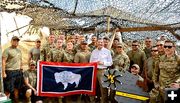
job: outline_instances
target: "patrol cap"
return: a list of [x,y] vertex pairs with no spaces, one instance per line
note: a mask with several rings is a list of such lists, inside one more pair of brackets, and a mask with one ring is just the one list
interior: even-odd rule
[[103,39],[107,40],[111,40],[107,37],[104,37]]
[[118,43],[117,46],[118,47],[123,47],[123,44],[122,43]]
[[30,65],[36,65],[36,62],[34,61],[30,61]]
[[41,40],[40,39],[36,39],[35,42],[41,42]]
[[134,68],[140,69],[140,68],[137,64],[133,64],[132,67],[136,67]]
[[21,40],[16,36],[13,36],[11,40],[19,40],[17,41]]
[[88,44],[87,41],[82,41],[81,44],[83,45],[87,45]]
[[159,44],[163,44],[163,46],[165,42],[164,41],[160,41]]

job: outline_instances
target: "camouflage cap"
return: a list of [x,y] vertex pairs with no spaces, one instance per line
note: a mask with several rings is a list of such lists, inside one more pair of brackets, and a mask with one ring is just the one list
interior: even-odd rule
[[123,47],[123,44],[122,43],[118,43],[117,46],[118,47]]
[[36,39],[35,42],[41,42],[41,40],[40,39]]
[[82,41],[81,44],[83,45],[87,45],[88,44],[87,41]]
[[109,40],[110,40],[107,36],[102,39]]
[[36,65],[36,62],[34,61],[30,61],[30,65]]
[[13,36],[11,40],[19,40],[17,41],[21,40],[16,36]]
[[139,65],[135,64],[133,64],[132,67],[136,67],[134,68],[140,69]]

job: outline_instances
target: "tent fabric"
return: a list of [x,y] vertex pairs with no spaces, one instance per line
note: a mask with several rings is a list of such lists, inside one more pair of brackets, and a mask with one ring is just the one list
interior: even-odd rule
[[[179,27],[180,23],[180,0],[15,0],[17,1],[22,1],[15,4],[23,5],[25,8],[17,9],[12,9],[10,10],[6,8],[7,0],[2,0],[1,3],[2,3],[0,11],[6,11],[10,12],[14,11],[18,13],[30,16],[34,20],[30,23],[33,25],[40,26],[46,26],[50,28],[61,30],[66,30],[66,32],[75,30],[82,31],[88,28],[88,30],[92,28],[100,28],[107,29],[107,19],[110,18],[110,28],[123,27],[134,27],[157,26],[166,26]],[[140,32],[134,33],[124,32],[123,35],[124,39],[133,39],[133,37],[137,35],[138,39],[143,39],[148,36],[155,38],[159,37],[161,34],[166,35],[169,39],[174,40],[178,40],[173,36],[172,36],[170,32],[166,31],[156,31],[152,32],[146,31],[144,32]],[[101,32],[96,33],[101,35]],[[126,38],[130,36],[131,34],[130,38]]]

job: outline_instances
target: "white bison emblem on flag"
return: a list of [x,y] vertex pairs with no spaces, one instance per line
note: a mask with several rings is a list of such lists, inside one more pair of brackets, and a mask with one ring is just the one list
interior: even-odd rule
[[79,84],[81,77],[81,75],[80,74],[76,74],[70,71],[64,71],[62,72],[61,72],[57,73],[59,72],[54,73],[56,83],[57,83],[61,82],[64,86],[64,90],[67,88],[68,84],[68,83],[73,84],[75,81],[76,86],[75,87],[77,88]]

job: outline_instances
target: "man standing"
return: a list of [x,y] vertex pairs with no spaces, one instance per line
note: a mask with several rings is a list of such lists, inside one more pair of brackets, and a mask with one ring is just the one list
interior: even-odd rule
[[40,49],[41,43],[40,39],[36,39],[35,43],[35,47],[34,47],[29,51],[29,55],[28,64],[29,64],[31,60],[32,62],[32,60],[36,62],[37,63],[39,59],[40,61]]
[[[130,62],[129,58],[125,52],[124,53],[124,48],[123,44],[119,43],[118,43],[115,50],[117,51],[115,51],[116,53],[113,57],[113,69],[116,69],[122,72],[123,71],[125,71],[129,69]],[[115,96],[115,90],[110,90],[110,97],[111,103],[117,103],[117,100],[116,102],[114,98]]]
[[159,61],[156,62],[155,69],[153,77],[153,81],[155,86],[155,88],[159,89],[160,93],[160,99],[161,103],[164,103],[165,99],[164,101],[164,89],[169,87],[174,83],[180,78],[180,56],[175,54],[175,44],[171,41],[165,41],[164,48],[165,55],[162,55],[159,60]]
[[86,41],[82,41],[80,45],[80,51],[75,54],[74,62],[77,63],[88,63],[89,61],[91,52],[88,50],[88,45]]
[[145,44],[146,46],[143,51],[145,52],[147,59],[151,56],[151,52],[152,44],[153,43],[151,38],[147,37],[145,40]]
[[156,46],[153,46],[151,50],[151,57],[148,58],[145,63],[144,68],[143,74],[144,78],[147,77],[147,81],[148,91],[151,91],[154,87],[154,85],[152,79],[154,68],[156,60],[157,62],[159,58],[158,51],[158,50]]
[[130,65],[131,67],[134,63],[135,64],[139,65],[140,69],[140,75],[142,72],[144,63],[146,59],[146,56],[143,50],[142,52],[139,48],[139,42],[136,40],[135,39],[132,43],[132,50],[128,51],[127,54],[130,60]]
[[119,38],[114,38],[112,46],[112,48],[111,48],[115,54],[116,48],[116,47],[120,42],[119,43]]
[[164,41],[162,41],[158,40],[156,44],[157,48],[158,48],[158,52],[159,56],[161,56],[165,54],[164,49]]
[[51,61],[50,55],[50,51],[55,48],[55,43],[54,45],[55,39],[55,35],[51,34],[48,38],[48,42],[47,43],[43,45],[40,51],[40,60],[45,61]]
[[[81,41],[80,45],[80,49],[79,52],[76,53],[74,58],[74,62],[77,63],[89,63],[90,57],[91,52],[88,50],[88,43],[85,41]],[[88,95],[83,94],[81,95],[82,97],[82,101],[84,101],[84,103],[90,103],[90,99]],[[79,98],[81,96],[77,95],[76,95],[78,99],[78,103],[80,101]]]
[[124,71],[128,70],[130,65],[130,61],[128,55],[124,52],[124,48],[123,44],[119,43],[116,47],[116,53],[113,57],[113,65],[114,69],[118,69],[120,71]]
[[104,103],[108,103],[108,90],[107,88],[103,88],[102,85],[102,80],[101,80],[104,73],[107,68],[112,65],[112,59],[110,50],[109,50],[105,48],[104,49],[104,44],[103,39],[98,39],[97,44],[97,48],[94,50],[93,50],[90,58],[90,62],[97,62],[98,66],[97,79],[100,85],[101,96],[102,96],[101,102]]
[[93,51],[96,47],[97,42],[97,38],[96,35],[93,35],[91,39],[92,42],[87,46],[89,46],[91,51]]
[[[21,52],[17,47],[19,43],[19,39],[20,40],[17,36],[13,36],[11,40],[11,46],[5,49],[2,56],[2,76],[4,80],[4,86],[5,94],[9,97],[13,99],[14,99],[15,102],[15,103],[18,102],[18,98],[19,90],[22,86],[23,79],[22,68],[22,54]],[[14,95],[14,98],[13,97]]]
[[62,62],[63,54],[64,50],[63,47],[63,40],[59,39],[56,41],[56,48],[51,50],[50,52],[50,56],[52,57],[50,57],[52,62]]

